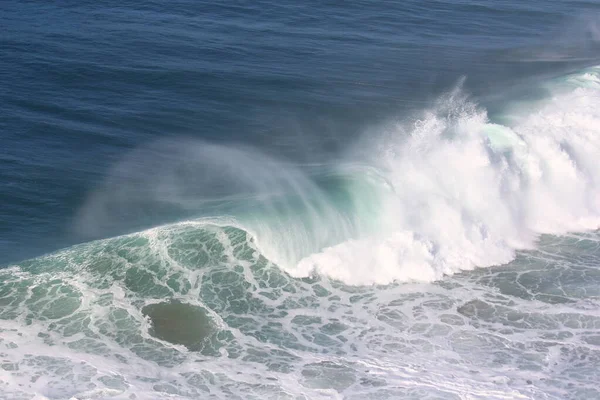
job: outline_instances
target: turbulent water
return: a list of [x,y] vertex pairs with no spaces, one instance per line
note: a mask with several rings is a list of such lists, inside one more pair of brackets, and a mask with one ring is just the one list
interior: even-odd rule
[[[354,6],[287,4],[193,5],[182,1],[175,13],[160,1],[141,6],[50,4],[45,11],[57,24],[47,28],[27,1],[5,7],[7,61],[0,64],[7,119],[0,159],[3,164],[1,245],[5,266],[0,271],[0,399],[596,399],[600,397],[600,72],[597,22],[591,17],[568,19],[566,9],[596,10],[594,3],[540,5],[452,3],[389,5],[399,19],[384,17],[390,8],[364,5],[364,19]],[[534,41],[558,20],[564,23],[547,42]],[[202,41],[198,60],[184,38]],[[280,118],[267,118],[251,106],[259,103]],[[237,45],[246,31],[258,35],[255,42]],[[513,27],[512,45],[502,46],[506,27]],[[117,87],[142,103],[113,96]],[[283,126],[296,126],[298,133],[274,134]],[[139,51],[137,60],[125,59],[124,48]],[[417,22],[437,18],[441,25],[424,27]],[[36,73],[48,80],[29,88]],[[329,64],[304,65],[303,56]],[[79,17],[101,16],[82,27]],[[330,31],[314,26],[330,20]],[[247,138],[231,130],[247,127]],[[421,51],[406,44],[421,40]],[[472,22],[476,14],[490,25]],[[84,133],[94,145],[85,147]],[[280,28],[280,43],[272,34]]]

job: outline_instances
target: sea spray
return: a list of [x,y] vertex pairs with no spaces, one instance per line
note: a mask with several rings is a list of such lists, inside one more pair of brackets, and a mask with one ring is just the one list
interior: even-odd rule
[[531,248],[540,233],[562,234],[572,231],[594,230],[600,226],[600,170],[597,166],[597,156],[600,151],[600,90],[587,84],[599,76],[599,70],[595,68],[567,78],[567,83],[556,84],[550,98],[542,103],[529,105],[529,114],[510,127],[491,123],[485,111],[472,102],[458,89],[440,99],[435,107],[411,124],[402,123],[391,127],[374,148],[373,164],[393,187],[381,189],[382,206],[380,210],[381,230],[375,234],[327,248],[302,260],[292,273],[298,276],[319,273],[353,284],[388,283],[394,280],[434,280],[458,271],[501,264],[512,260],[517,250]]

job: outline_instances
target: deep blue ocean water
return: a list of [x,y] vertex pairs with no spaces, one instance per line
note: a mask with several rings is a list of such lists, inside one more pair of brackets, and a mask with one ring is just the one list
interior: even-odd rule
[[600,168],[600,1],[300,1],[44,1],[7,0],[0,3],[0,266],[0,398],[299,398],[532,399],[600,398],[600,249]]

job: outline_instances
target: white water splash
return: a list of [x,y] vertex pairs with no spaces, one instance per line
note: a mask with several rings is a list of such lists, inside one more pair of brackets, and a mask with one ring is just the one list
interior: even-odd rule
[[571,85],[569,90],[562,89],[543,104],[532,105],[529,114],[510,127],[491,123],[485,111],[466,100],[459,90],[441,99],[435,108],[411,125],[399,124],[388,131],[379,145],[373,162],[391,184],[392,190],[380,189],[381,207],[378,218],[379,231],[373,235],[345,242],[304,258],[291,273],[300,276],[318,273],[352,284],[388,283],[395,280],[431,281],[459,271],[502,264],[512,260],[516,250],[533,247],[538,234],[554,234],[597,229],[600,225],[600,170],[597,162],[600,155],[600,90],[596,87],[571,87],[582,81],[589,83],[599,78],[600,70],[591,69],[566,81]]

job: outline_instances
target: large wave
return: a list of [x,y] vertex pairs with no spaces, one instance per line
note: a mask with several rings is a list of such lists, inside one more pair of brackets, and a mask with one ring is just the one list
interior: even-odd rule
[[600,225],[600,170],[596,161],[600,153],[600,68],[591,68],[547,84],[547,98],[533,102],[516,102],[506,107],[501,124],[491,119],[484,108],[469,100],[460,87],[441,97],[431,109],[414,119],[391,124],[365,136],[343,162],[309,168],[287,163],[249,147],[215,145],[193,140],[163,143],[135,152],[114,168],[104,185],[92,194],[78,215],[76,223],[79,232],[95,235],[146,223],[157,218],[209,218],[213,222],[241,227],[251,233],[263,254],[295,277],[321,274],[356,285],[408,280],[432,281],[454,272],[510,262],[517,250],[534,247],[538,235],[597,229]]
[[[540,237],[538,250],[521,252],[515,262],[426,284],[396,284],[372,287],[363,284],[405,280],[432,280],[459,270],[509,261],[520,248],[535,246],[539,234],[594,229],[599,223],[598,124],[599,69],[592,69],[549,83],[553,94],[540,104],[521,103],[503,111],[503,126],[457,89],[440,99],[436,105],[416,119],[373,129],[342,162],[300,167],[246,147],[223,146],[193,141],[163,142],[135,152],[113,168],[105,183],[91,195],[75,221],[79,232],[95,236],[174,219],[193,219],[118,237],[86,243],[0,270],[0,345],[2,349],[0,381],[9,398],[176,398],[418,398],[598,398],[599,360],[597,349],[600,241],[597,233]],[[297,280],[291,276],[321,275]]]

